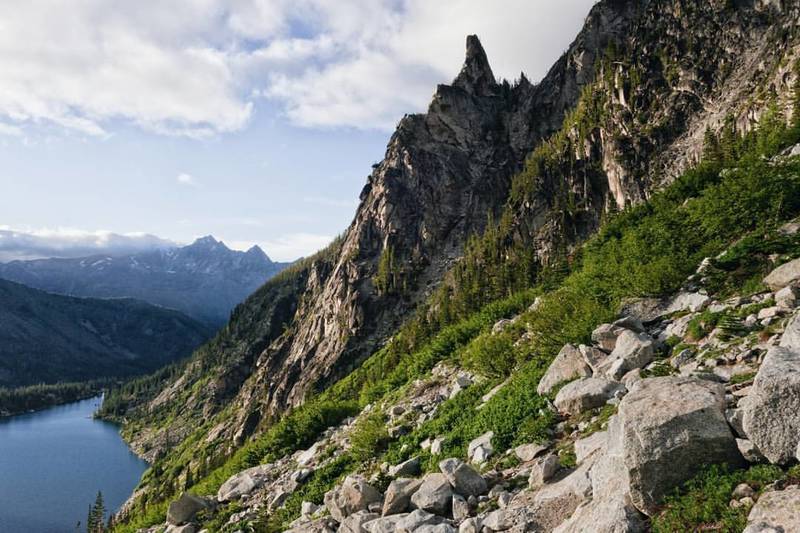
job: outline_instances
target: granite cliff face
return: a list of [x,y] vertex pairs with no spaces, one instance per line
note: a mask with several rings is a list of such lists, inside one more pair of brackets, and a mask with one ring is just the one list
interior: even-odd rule
[[294,266],[263,287],[234,311],[231,322],[188,364],[182,376],[162,387],[157,397],[136,397],[126,414],[139,420],[128,434],[137,449],[152,458],[169,452],[170,443],[195,431],[197,420],[209,421],[201,438],[224,458],[290,408],[301,405],[310,393],[326,389],[380,347],[444,279],[463,254],[466,240],[505,214],[508,241],[533,251],[539,263],[546,264],[559,253],[567,253],[599,227],[601,219],[612,210],[643,201],[699,157],[706,128],[720,129],[726,116],[733,117],[742,132],[756,124],[772,96],[778,105],[790,110],[791,90],[797,76],[792,68],[798,52],[793,28],[798,22],[798,6],[788,2],[712,2],[689,0],[643,0],[635,2],[604,0],[593,7],[579,36],[542,81],[497,82],[477,36],[468,37],[466,62],[454,82],[438,86],[426,114],[404,116],[391,138],[383,161],[372,169],[352,225],[327,250]]

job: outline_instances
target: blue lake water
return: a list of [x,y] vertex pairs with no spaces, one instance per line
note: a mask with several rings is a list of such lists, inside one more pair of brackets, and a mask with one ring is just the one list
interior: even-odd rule
[[0,419],[0,533],[74,533],[78,522],[84,532],[88,508],[94,501],[98,490],[103,492],[107,510],[117,510],[135,488],[147,464],[132,453],[119,435],[117,426],[90,418],[102,399],[98,397],[29,414]]

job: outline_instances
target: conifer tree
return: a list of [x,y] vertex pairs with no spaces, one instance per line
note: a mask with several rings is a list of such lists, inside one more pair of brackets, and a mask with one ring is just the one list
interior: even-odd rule
[[87,520],[87,533],[103,533],[105,530],[104,523],[106,511],[103,497],[101,491],[98,491],[95,502],[89,509]]

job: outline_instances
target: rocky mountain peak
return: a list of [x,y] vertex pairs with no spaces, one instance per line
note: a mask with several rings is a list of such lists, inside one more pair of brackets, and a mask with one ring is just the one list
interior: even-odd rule
[[465,62],[459,74],[453,82],[453,86],[459,87],[470,93],[481,95],[485,95],[491,92],[491,88],[498,86],[489,63],[487,56],[479,39],[476,35],[468,35],[466,42],[466,57]]
[[196,239],[190,246],[197,249],[212,249],[221,244],[223,248],[227,249],[223,242],[216,239],[211,235],[207,235]]
[[273,263],[271,259],[258,245],[254,245],[245,252],[245,256],[249,258],[256,259],[269,263]]

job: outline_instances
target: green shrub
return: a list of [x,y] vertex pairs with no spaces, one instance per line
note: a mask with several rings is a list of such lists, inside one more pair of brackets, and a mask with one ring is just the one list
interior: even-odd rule
[[516,362],[516,356],[511,335],[507,333],[492,334],[487,333],[478,337],[469,344],[464,351],[461,360],[464,366],[489,377],[504,377],[510,374]]

